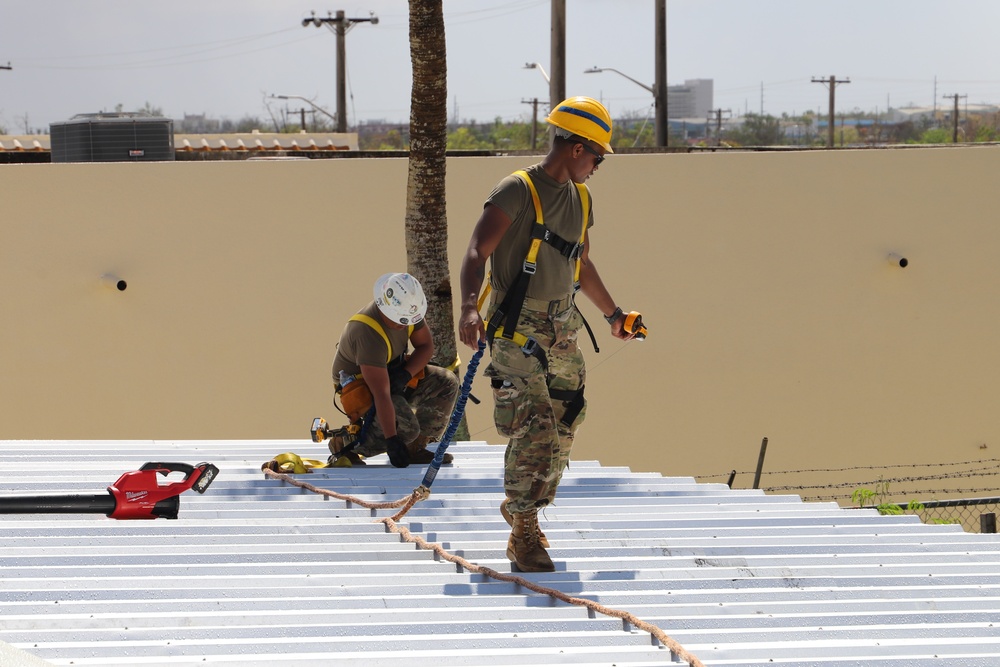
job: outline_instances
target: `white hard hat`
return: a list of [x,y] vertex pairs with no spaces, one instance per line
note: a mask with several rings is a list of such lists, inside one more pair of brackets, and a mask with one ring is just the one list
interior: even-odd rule
[[420,284],[415,277],[407,273],[388,273],[379,277],[374,286],[374,299],[380,311],[392,321],[402,325],[413,325],[422,321],[427,310],[427,302]]

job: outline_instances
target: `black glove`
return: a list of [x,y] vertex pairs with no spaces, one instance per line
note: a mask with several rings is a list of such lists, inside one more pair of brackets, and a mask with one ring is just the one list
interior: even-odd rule
[[409,464],[409,455],[405,444],[398,435],[394,435],[386,440],[387,446],[387,454],[392,465],[398,468],[406,468]]
[[400,366],[391,370],[389,374],[390,394],[401,394],[405,391],[407,383],[413,378],[411,374],[404,366]]

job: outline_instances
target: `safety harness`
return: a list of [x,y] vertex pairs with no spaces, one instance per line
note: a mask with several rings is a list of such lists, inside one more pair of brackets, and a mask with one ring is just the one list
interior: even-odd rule
[[[365,442],[369,428],[374,417],[375,408],[373,403],[365,412],[360,425],[353,423],[346,427],[349,433],[357,436],[339,452],[341,459]],[[365,324],[378,333],[385,343],[387,352],[387,366],[393,365],[392,348],[391,343],[381,323],[375,319],[363,313],[357,313],[348,320]],[[363,382],[363,375],[359,372],[353,376],[352,386],[357,382]],[[340,385],[338,380],[336,387],[341,396],[341,402],[344,400],[344,387]],[[407,329],[407,337],[412,336],[414,325],[409,325]],[[397,357],[401,362],[405,357],[405,352]],[[423,372],[417,374],[416,379],[423,378]],[[344,413],[348,414],[345,404]],[[363,391],[367,391],[366,387]]]
[[[537,255],[542,243],[547,243],[568,260],[575,260],[573,291],[570,300],[571,305],[579,288],[583,253],[588,225],[589,191],[585,184],[575,183],[580,199],[582,211],[582,224],[579,240],[575,242],[567,241],[545,226],[541,202],[537,190],[526,170],[517,170],[513,175],[521,179],[529,188],[535,211],[535,223],[531,228],[531,242],[518,277],[490,318],[486,327],[486,337],[491,346],[494,338],[498,336],[510,340],[520,346],[525,356],[533,356],[538,359],[547,374],[548,362],[545,350],[534,339],[516,331],[516,327],[524,304],[530,281],[537,268]],[[564,402],[566,410],[561,421],[567,428],[573,423],[585,405],[582,387],[577,390],[560,390],[549,387],[550,397]],[[491,289],[489,279],[478,304],[480,310]],[[595,351],[599,353],[596,338],[585,318],[584,323],[594,345]]]
[[[363,313],[357,313],[351,317],[349,321],[354,321],[361,322],[367,325],[378,333],[386,344],[387,356],[386,364],[389,364],[392,360],[392,350],[390,341],[382,325],[375,319]],[[407,329],[408,338],[413,335],[414,325],[409,325]]]

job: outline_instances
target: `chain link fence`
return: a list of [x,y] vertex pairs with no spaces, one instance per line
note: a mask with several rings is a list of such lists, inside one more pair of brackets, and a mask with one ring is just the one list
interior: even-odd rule
[[930,501],[915,509],[910,509],[910,505],[897,505],[907,514],[915,514],[920,517],[921,521],[928,524],[961,524],[966,532],[975,533],[996,533],[996,518],[1000,505],[1000,498],[980,498],[976,499],[961,499],[942,501]]

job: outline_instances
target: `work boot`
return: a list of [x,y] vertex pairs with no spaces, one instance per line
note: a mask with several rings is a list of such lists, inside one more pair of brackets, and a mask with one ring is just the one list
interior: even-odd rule
[[346,453],[331,454],[327,461],[328,467],[342,467],[365,466],[366,464],[360,455],[353,451],[349,451]]
[[[421,464],[427,464],[432,463],[435,453],[425,447],[431,443],[431,439],[425,436],[418,436],[414,441],[407,446],[410,463]],[[443,464],[449,464],[453,462],[453,456],[449,453],[445,452],[443,459]]]
[[537,510],[532,510],[525,512],[512,514],[513,523],[506,554],[512,565],[513,569],[523,572],[552,572],[556,569],[551,559],[540,543]]
[[[501,502],[500,509],[501,513],[506,522],[513,528],[513,521],[512,516],[507,507],[507,500],[506,498]],[[550,545],[545,535],[539,527],[538,533],[539,537],[539,542],[542,547],[548,549]]]
[[[408,449],[409,459],[411,463],[420,464],[428,464],[432,462],[435,454],[435,452],[422,447],[418,448],[413,448],[412,446]],[[448,464],[452,463],[454,458],[452,454],[445,452],[443,456],[443,464]]]

